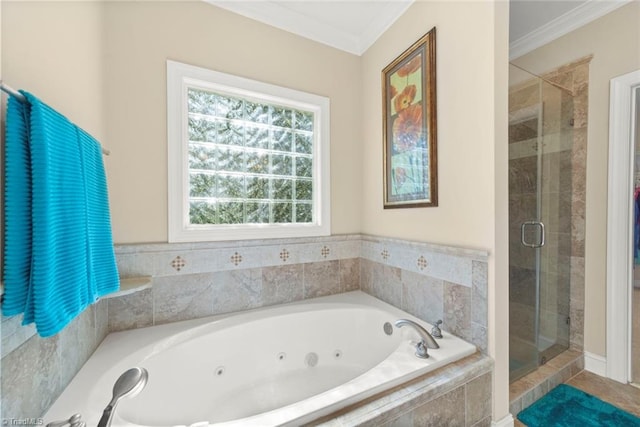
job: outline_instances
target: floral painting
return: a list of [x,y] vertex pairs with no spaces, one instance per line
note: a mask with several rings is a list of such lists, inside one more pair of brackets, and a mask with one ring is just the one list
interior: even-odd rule
[[435,92],[435,27],[383,70],[383,115],[384,157],[384,208],[406,207],[437,206],[437,202]]

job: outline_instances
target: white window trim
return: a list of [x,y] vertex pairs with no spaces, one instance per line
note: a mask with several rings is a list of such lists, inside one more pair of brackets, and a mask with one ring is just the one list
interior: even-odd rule
[[[329,165],[330,151],[330,102],[328,98],[320,96],[168,60],[167,65],[167,113],[168,159],[168,234],[169,242],[189,242],[321,236],[330,235],[330,169]],[[271,103],[312,111],[315,115],[313,165],[314,186],[313,190],[314,222],[309,224],[248,224],[226,225],[190,225],[189,217],[188,147],[184,142],[188,137],[187,102],[187,89],[194,86],[225,92],[248,98],[258,98]]]

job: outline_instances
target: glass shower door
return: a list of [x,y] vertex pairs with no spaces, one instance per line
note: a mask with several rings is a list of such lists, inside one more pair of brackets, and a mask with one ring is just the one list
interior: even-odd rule
[[569,344],[569,298],[570,294],[572,177],[572,95],[516,67],[510,66],[509,179],[510,329],[510,380],[514,381],[530,372],[567,348]]
[[510,380],[514,380],[536,369],[538,365],[537,339],[538,335],[539,291],[541,256],[541,246],[543,242],[543,224],[540,220],[540,190],[542,179],[541,157],[539,151],[542,121],[542,111],[539,102],[515,111],[510,115],[509,136],[509,248],[510,260],[509,264],[510,294]]

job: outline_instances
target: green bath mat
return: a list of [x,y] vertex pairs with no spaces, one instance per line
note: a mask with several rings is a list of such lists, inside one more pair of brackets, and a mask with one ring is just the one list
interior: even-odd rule
[[518,414],[517,418],[529,427],[640,427],[640,418],[620,409],[578,389],[565,384],[561,384],[552,390],[542,398]]

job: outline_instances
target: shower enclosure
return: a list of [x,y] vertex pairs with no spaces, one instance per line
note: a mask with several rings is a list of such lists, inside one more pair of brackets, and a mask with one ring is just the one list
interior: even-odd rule
[[509,180],[510,348],[510,380],[514,381],[532,371],[569,347],[570,320],[569,316],[572,216],[572,198],[573,98],[570,92],[561,86],[533,75],[514,65],[510,65],[509,114]]

